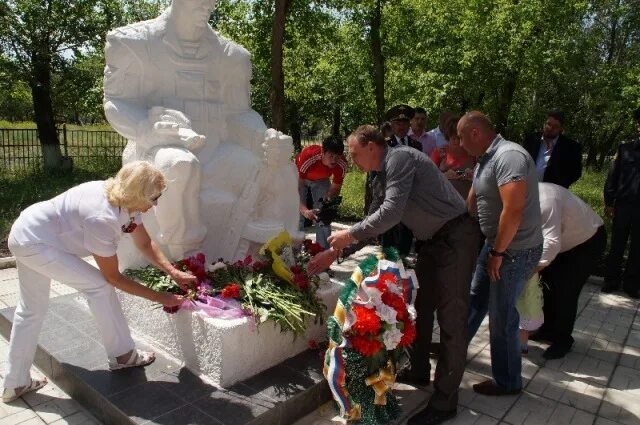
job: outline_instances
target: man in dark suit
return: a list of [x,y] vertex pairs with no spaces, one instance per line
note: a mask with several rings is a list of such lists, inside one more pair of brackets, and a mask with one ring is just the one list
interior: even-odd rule
[[[605,283],[602,289],[606,294],[618,290],[622,281],[623,290],[630,296],[636,299],[640,298],[640,107],[634,113],[634,119],[638,134],[637,138],[619,145],[615,158],[608,175],[604,190],[605,210],[607,215],[613,218],[611,244],[610,249],[606,262]],[[627,242],[630,237],[630,243],[627,260],[623,273],[622,265]]]
[[580,178],[582,170],[582,148],[580,144],[563,135],[564,113],[557,111],[552,111],[547,114],[542,133],[535,133],[525,140],[524,147],[534,160],[540,182],[553,183],[567,188]]

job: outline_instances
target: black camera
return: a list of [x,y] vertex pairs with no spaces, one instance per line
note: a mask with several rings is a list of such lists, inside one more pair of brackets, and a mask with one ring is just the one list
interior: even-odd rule
[[328,226],[336,219],[338,213],[338,209],[340,205],[342,200],[342,196],[339,196],[326,200],[322,198],[319,201],[321,206],[315,211],[318,218],[319,225],[323,225]]

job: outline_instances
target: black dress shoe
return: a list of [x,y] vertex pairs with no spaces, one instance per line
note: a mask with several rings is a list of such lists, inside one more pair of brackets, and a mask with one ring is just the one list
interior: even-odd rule
[[529,340],[546,343],[551,343],[553,339],[553,337],[551,333],[543,330],[542,331],[538,331],[530,335],[529,336]]
[[634,299],[639,299],[640,297],[640,291],[638,288],[634,288],[626,286],[624,286],[623,289],[626,294],[630,297]]
[[602,287],[601,292],[606,293],[611,293],[620,289],[620,283],[619,281],[611,280],[605,280],[605,281]]
[[555,343],[548,347],[543,354],[544,358],[549,360],[562,358],[571,351],[572,344],[559,343]]
[[449,410],[444,411],[435,409],[429,406],[425,408],[412,417],[407,421],[407,425],[437,425],[455,417],[457,414],[457,409]]

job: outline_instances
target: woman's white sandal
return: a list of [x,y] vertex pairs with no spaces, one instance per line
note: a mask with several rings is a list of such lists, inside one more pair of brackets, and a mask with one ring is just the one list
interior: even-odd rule
[[9,403],[14,401],[26,394],[31,392],[36,391],[44,387],[48,382],[46,378],[42,380],[37,380],[31,379],[30,385],[17,389],[11,389],[5,388],[2,395],[2,401],[5,403]]
[[152,363],[155,359],[155,354],[151,352],[147,352],[134,349],[131,353],[129,359],[124,363],[118,363],[115,358],[109,359],[109,369],[112,371],[129,368],[145,366]]

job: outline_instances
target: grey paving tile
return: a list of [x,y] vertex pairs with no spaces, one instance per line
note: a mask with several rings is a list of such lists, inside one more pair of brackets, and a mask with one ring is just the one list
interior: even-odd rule
[[279,412],[273,410],[275,404],[266,400],[257,400],[224,390],[220,390],[191,403],[205,413],[210,412],[216,412],[216,417],[226,425],[242,425],[264,415],[269,415],[268,411],[272,410],[271,414],[276,416],[269,416],[276,424],[279,420]]
[[606,419],[625,425],[636,425],[640,424],[640,403],[637,401],[640,400],[640,394],[636,391],[624,391],[612,388],[608,388],[605,395],[604,400],[598,415]]
[[80,411],[68,416],[60,419],[52,423],[52,425],[97,425],[99,424],[94,417],[87,412],[83,411]]
[[161,373],[155,378],[159,386],[178,397],[188,402],[198,399],[211,394],[220,389],[205,381],[186,368],[182,368],[176,371],[166,371]]
[[0,402],[0,421],[7,417],[23,411],[25,410],[29,410],[29,406],[28,406],[23,399],[19,399],[11,403],[4,403]]
[[1,285],[3,281],[12,280],[16,280],[18,276],[17,269],[15,268],[8,268],[6,269],[0,269],[0,283]]
[[188,405],[174,410],[145,423],[149,425],[153,424],[172,425],[180,424],[189,425],[202,425],[209,424],[213,425],[222,423],[193,406],[192,405]]
[[504,422],[514,425],[552,424],[563,425],[571,424],[580,425],[584,425],[594,423],[595,415],[583,411],[547,398],[524,392],[512,408],[504,418]]
[[182,400],[178,399],[155,383],[149,382],[144,384],[136,386],[110,397],[109,401],[133,420],[137,423],[144,423],[178,408],[187,405]]
[[41,332],[38,342],[42,347],[50,353],[55,353],[60,351],[67,350],[73,347],[82,345],[87,338],[72,326],[60,323],[58,327],[47,332]]
[[594,383],[575,376],[570,373],[546,368],[542,368],[529,383],[526,388],[527,392],[532,394],[539,395],[552,400],[595,414],[598,410],[605,393],[606,387]]
[[2,418],[2,425],[16,425],[32,419],[40,420],[40,423],[44,423],[36,414],[32,409],[26,409],[8,416]]
[[52,399],[34,407],[33,409],[42,420],[47,423],[51,423],[80,411],[81,409],[79,403],[74,400],[68,399]]
[[459,410],[457,416],[453,419],[445,423],[448,425],[494,425],[500,422],[496,419],[491,417],[470,409],[464,408]]
[[640,370],[640,348],[628,346],[624,346],[621,355],[619,362],[619,365],[627,367],[638,370]]

